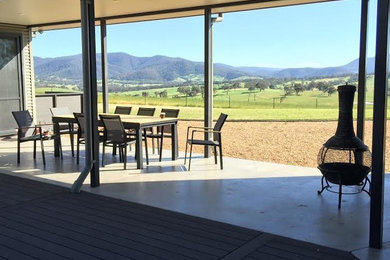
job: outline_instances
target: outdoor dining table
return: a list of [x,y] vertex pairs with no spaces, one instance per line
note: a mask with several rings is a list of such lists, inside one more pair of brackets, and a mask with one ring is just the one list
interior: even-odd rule
[[[172,160],[177,160],[178,156],[178,149],[177,126],[178,118],[165,118],[146,116],[120,115],[124,128],[128,129],[132,129],[135,131],[136,141],[136,147],[135,151],[136,155],[137,169],[143,169],[143,162],[142,139],[142,134],[143,130],[152,127],[162,127],[162,129],[165,127],[171,127],[171,138],[172,142],[171,149]],[[73,113],[68,115],[57,115],[52,117],[52,121],[54,126],[53,132],[59,134],[59,123],[76,123],[76,118],[75,120]],[[55,140],[54,147],[54,154],[57,158],[59,155],[59,142]],[[102,125],[99,119],[97,124]]]

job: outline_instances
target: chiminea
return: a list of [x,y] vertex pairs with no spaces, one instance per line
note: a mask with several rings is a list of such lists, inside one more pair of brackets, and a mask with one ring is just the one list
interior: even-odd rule
[[[325,188],[329,191],[339,193],[338,209],[341,207],[342,185],[354,185],[359,186],[358,192],[364,191],[370,193],[364,189],[369,180],[367,176],[371,169],[371,154],[368,148],[361,139],[355,136],[353,125],[353,103],[356,87],[351,85],[343,85],[338,87],[339,99],[339,113],[337,129],[335,135],[325,142],[318,155],[318,167],[323,176],[321,180],[322,189],[317,194],[321,194]],[[332,190],[329,182],[335,184],[339,185],[338,192]],[[325,180],[326,185],[323,184]]]

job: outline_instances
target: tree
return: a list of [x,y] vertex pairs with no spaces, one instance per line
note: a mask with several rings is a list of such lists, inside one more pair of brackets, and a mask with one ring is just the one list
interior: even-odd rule
[[181,94],[185,95],[186,97],[190,94],[191,90],[192,89],[188,86],[182,86],[178,88],[177,91]]
[[189,94],[189,96],[193,97],[200,93],[201,92],[201,88],[198,86],[192,86],[191,90]]
[[253,91],[257,88],[253,85],[250,85],[248,88],[248,90],[252,92]]
[[149,96],[149,92],[144,91],[143,93],[142,91],[142,96],[146,98],[147,97]]
[[234,89],[240,88],[241,87],[239,82],[235,82],[232,87]]
[[330,86],[327,90],[328,96],[330,96],[337,91],[336,87],[332,86]]
[[227,93],[228,95],[229,93],[229,92],[233,87],[233,86],[229,84],[226,84],[222,86],[222,89],[226,91]]
[[292,95],[293,91],[294,92],[293,88],[287,85],[284,86],[285,96]]
[[161,91],[159,94],[160,98],[165,98],[169,95],[168,94],[167,90],[163,90],[165,91]]
[[156,98],[157,97],[161,94],[160,93],[159,91],[155,91],[154,93]]
[[262,81],[257,82],[255,86],[256,89],[259,89],[260,92],[266,89],[267,88],[267,84],[264,80],[260,80]]
[[293,88],[297,96],[300,95],[298,94],[304,91],[304,88],[302,84],[301,83],[297,83],[295,84],[294,84]]
[[317,85],[315,81],[310,81],[309,84],[305,85],[305,89],[308,90],[314,90],[312,89],[317,88]]

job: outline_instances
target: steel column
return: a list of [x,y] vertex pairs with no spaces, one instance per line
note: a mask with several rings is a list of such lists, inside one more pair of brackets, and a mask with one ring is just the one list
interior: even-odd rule
[[100,21],[101,37],[101,59],[102,79],[102,92],[103,110],[104,114],[109,112],[108,93],[107,85],[108,77],[108,69],[107,48],[107,40],[106,21],[107,20],[103,19]]
[[[204,127],[212,127],[213,113],[213,72],[212,49],[212,26],[211,9],[206,7],[204,17],[204,77]],[[206,158],[210,156],[210,150],[208,146],[204,146],[204,157]],[[204,137],[207,141],[210,137],[210,133],[205,133]]]
[[367,35],[368,6],[369,0],[362,0],[361,7],[361,15],[360,36],[360,40],[359,63],[359,67],[358,90],[358,94],[357,117],[357,135],[360,139],[364,141],[364,135],[365,113],[366,91],[366,69]]
[[95,187],[100,185],[99,176],[99,145],[97,117],[97,89],[96,66],[95,28],[94,5],[94,0],[80,0],[81,8],[81,22],[82,44],[83,72],[84,111],[85,117],[85,152],[86,158],[85,163],[85,167],[78,178],[73,185],[71,189],[72,192],[79,192],[84,181],[90,172],[90,186]]
[[378,0],[377,15],[376,47],[375,68],[374,95],[373,135],[372,146],[372,164],[371,185],[370,189],[371,193],[370,214],[370,225],[369,246],[375,248],[381,248],[383,241],[383,214],[384,192],[384,176],[385,154],[386,121],[387,99],[388,54],[389,8],[389,0]]

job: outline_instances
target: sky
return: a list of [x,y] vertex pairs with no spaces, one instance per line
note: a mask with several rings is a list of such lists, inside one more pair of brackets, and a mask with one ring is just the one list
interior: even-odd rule
[[[231,13],[224,14],[222,22],[213,24],[213,62],[236,66],[248,66],[282,68],[303,67],[323,67],[344,65],[359,57],[360,17],[361,0],[345,0],[331,2]],[[203,30],[204,20],[202,16],[195,17],[132,23],[107,26],[107,44],[108,52],[123,52],[140,57],[148,57],[156,55],[162,55],[172,57],[179,57],[194,61],[203,61],[204,51],[204,34]],[[36,36],[33,40],[33,55],[41,57],[57,57],[77,54],[81,53],[81,34],[80,29],[65,29],[67,30],[46,31]],[[376,1],[372,0],[369,7],[368,50],[367,57],[373,57],[375,53],[375,33]],[[97,52],[100,52],[100,30],[97,26],[96,33]]]

